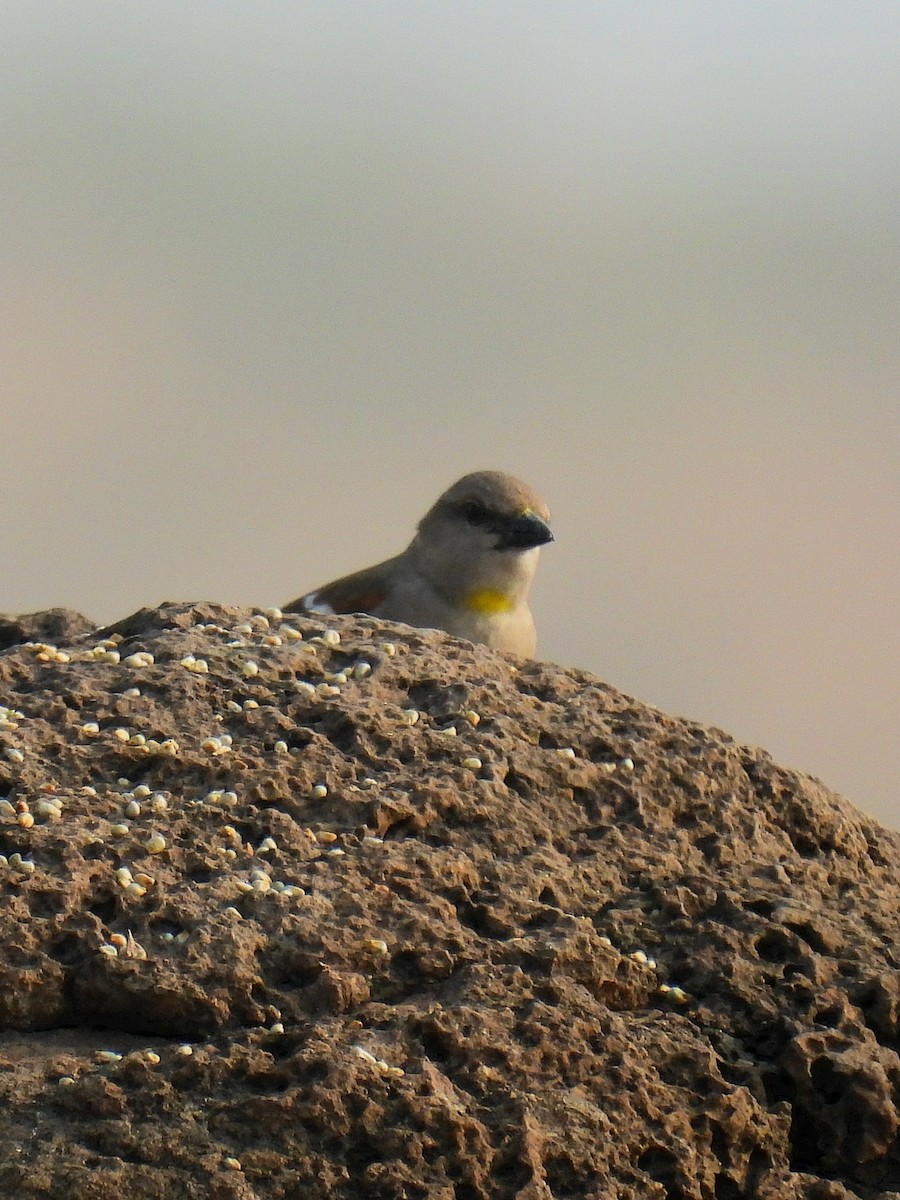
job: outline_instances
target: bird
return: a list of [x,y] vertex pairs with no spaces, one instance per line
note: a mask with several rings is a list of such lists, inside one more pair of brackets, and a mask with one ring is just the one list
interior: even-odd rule
[[528,592],[538,564],[540,547],[554,540],[549,524],[550,512],[542,498],[524,482],[499,470],[481,470],[465,475],[445,491],[421,519],[411,542],[399,555],[326,584],[283,606],[283,611],[328,614],[363,613],[421,628],[438,629],[516,657],[533,658],[536,651],[536,628],[528,603]]

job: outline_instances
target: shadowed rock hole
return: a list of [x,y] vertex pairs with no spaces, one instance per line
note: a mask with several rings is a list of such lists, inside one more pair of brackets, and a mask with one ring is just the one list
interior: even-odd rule
[[737,1200],[747,1194],[734,1181],[730,1176],[719,1173],[715,1176],[714,1193],[716,1200]]
[[755,943],[755,948],[759,956],[767,961],[775,963],[787,963],[795,956],[796,950],[794,942],[784,931],[777,929],[771,929],[760,936]]
[[468,700],[469,696],[469,688],[461,683],[449,685],[433,679],[423,681],[409,689],[408,694],[412,707],[442,721],[460,714],[470,707]]
[[678,1180],[678,1167],[676,1158],[671,1152],[661,1147],[652,1147],[642,1153],[638,1159],[637,1166],[663,1187],[666,1193],[667,1200],[684,1200],[684,1194],[682,1186]]
[[49,956],[62,965],[72,965],[84,959],[88,952],[82,941],[77,935],[69,933],[61,935],[48,944],[47,949]]
[[838,1004],[821,1009],[814,1014],[814,1020],[819,1024],[831,1028],[835,1028],[840,1024],[843,1014],[843,1009]]
[[450,1032],[434,1025],[423,1027],[420,1033],[420,1038],[423,1051],[426,1057],[436,1064],[447,1064],[459,1057],[454,1038]]
[[817,953],[827,953],[829,948],[821,932],[811,921],[797,922],[785,921],[786,925]]
[[[82,854],[83,859],[87,861],[98,861],[108,857],[110,850],[108,846],[103,842],[94,842],[83,847]],[[8,854],[8,850],[3,852]]]
[[816,1091],[824,1102],[829,1104],[834,1103],[841,1098],[845,1090],[845,1078],[828,1057],[820,1057],[813,1062],[810,1071],[811,1081]]
[[789,1139],[790,1151],[789,1161],[792,1170],[818,1172],[821,1165],[821,1154],[819,1148],[816,1126],[809,1114],[797,1108],[793,1109]]
[[100,897],[93,903],[89,906],[88,911],[94,915],[104,924],[108,925],[113,921],[118,912],[118,906],[115,897],[107,894]]
[[520,775],[513,769],[509,769],[504,780],[507,787],[521,797],[525,799],[529,798],[533,793],[534,789],[530,781]]
[[730,1159],[729,1141],[727,1136],[721,1125],[714,1121],[710,1123],[711,1145],[713,1153],[720,1163],[725,1166],[729,1165]]
[[747,1195],[754,1195],[757,1187],[760,1182],[770,1169],[770,1157],[768,1153],[759,1147],[755,1147],[750,1154],[745,1179],[745,1190]]
[[457,905],[457,912],[460,922],[482,937],[501,940],[509,938],[513,931],[509,923],[498,916],[485,904],[464,904]]
[[47,891],[48,892],[31,893],[30,912],[32,918],[49,918],[65,910],[66,906],[66,898],[59,893]]

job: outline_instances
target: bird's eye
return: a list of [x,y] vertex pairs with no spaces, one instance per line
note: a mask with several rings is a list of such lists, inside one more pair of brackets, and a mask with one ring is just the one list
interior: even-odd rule
[[462,515],[469,525],[477,527],[487,524],[490,518],[488,511],[481,502],[473,500],[464,503],[461,507]]

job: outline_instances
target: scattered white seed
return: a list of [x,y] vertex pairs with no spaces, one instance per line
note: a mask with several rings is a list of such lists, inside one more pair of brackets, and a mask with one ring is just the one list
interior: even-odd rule
[[141,898],[146,894],[147,888],[136,882],[131,882],[125,889],[126,894],[135,898]]
[[249,678],[257,676],[259,673],[259,666],[257,662],[253,660],[249,660],[243,664],[242,672],[243,676]]
[[571,747],[563,747],[556,750],[557,754],[561,757],[572,759],[576,759],[576,751]]
[[337,834],[332,831],[324,830],[316,832],[315,836],[317,841],[322,844],[331,844],[337,840]]
[[160,1055],[154,1051],[150,1050],[146,1050],[144,1053],[144,1057],[145,1061],[152,1065],[158,1065],[161,1060]]
[[0,798],[0,815],[5,816],[16,816],[16,811],[14,805],[9,802],[6,798]]
[[405,709],[401,711],[401,719],[406,725],[413,726],[418,723],[420,716],[419,712],[414,709]]
[[70,1076],[62,1076],[57,1081],[59,1086],[70,1086],[75,1083],[75,1079]]
[[619,765],[623,770],[630,771],[634,770],[635,766],[633,759],[627,756],[620,761]]
[[631,953],[629,956],[632,960],[640,964],[645,965],[652,969],[656,968],[656,961],[650,957],[642,950],[638,950]]
[[233,627],[233,632],[248,636],[254,632],[253,628],[250,624],[242,623]]
[[86,722],[80,726],[81,732],[87,735],[94,735],[99,733],[100,727],[97,722]]
[[269,1028],[269,1032],[273,1034],[283,1034],[285,1031],[285,1027],[282,1021],[275,1021]]
[[130,730],[121,727],[113,730],[113,736],[117,739],[123,742],[128,742],[131,736]]
[[175,1049],[175,1053],[180,1056],[187,1057],[191,1056],[193,1053],[193,1046],[189,1044],[182,1044]]
[[98,947],[98,952],[107,957],[117,957],[118,952],[115,946],[103,943]]
[[468,770],[477,771],[481,770],[483,764],[480,758],[473,756],[463,759],[461,765]]
[[240,1171],[242,1170],[242,1166],[239,1160],[233,1157],[226,1157],[223,1161],[223,1165],[228,1168],[233,1170]]
[[372,1065],[376,1064],[378,1060],[375,1056],[360,1046],[356,1045],[352,1047],[355,1054],[364,1061]]
[[124,815],[129,818],[133,819],[140,816],[141,810],[139,803],[132,798],[125,807],[124,811]]
[[10,762],[17,763],[23,763],[25,755],[22,751],[16,748],[7,748],[4,752],[6,757]]
[[153,665],[154,661],[154,656],[147,652],[137,652],[128,656],[123,660],[123,664],[129,667],[138,668]]
[[312,696],[315,695],[316,691],[315,687],[307,681],[298,680],[294,684],[294,689],[295,693],[308,696]]
[[273,751],[278,754],[285,754],[289,753],[289,748],[287,744],[284,740],[279,740],[274,743]]
[[311,791],[311,797],[314,799],[324,799],[328,794],[328,787],[324,784],[321,783],[314,786]]
[[103,1064],[121,1061],[123,1055],[114,1051],[104,1050],[96,1050],[95,1055],[96,1061]]
[[125,867],[116,868],[115,877],[118,885],[124,889],[133,881],[133,877],[129,868]]
[[397,648],[395,644],[390,642],[386,642],[381,645],[381,649],[387,657],[394,657],[397,653]]
[[268,853],[277,849],[277,842],[271,837],[266,837],[260,844],[257,850],[257,854],[263,854]]
[[353,669],[353,677],[360,680],[365,678],[372,674],[372,665],[368,662],[363,660],[356,663]]
[[109,831],[111,836],[114,838],[122,838],[127,836],[130,832],[130,827],[127,823],[121,822],[112,824]]
[[208,753],[215,755],[223,755],[231,751],[232,739],[229,735],[223,735],[218,737],[212,736],[205,738],[200,744],[200,748]]
[[364,941],[364,946],[369,949],[381,954],[387,954],[389,949],[387,943],[383,939],[373,938],[369,938]]
[[244,710],[249,711],[255,710],[259,708],[258,702],[252,699],[244,700],[242,706]]
[[173,757],[178,755],[179,749],[179,743],[174,739],[165,739],[159,746],[159,750],[163,753]]
[[30,812],[21,812],[16,819],[19,826],[26,829],[33,827],[35,820],[34,815]]
[[321,683],[316,686],[316,692],[322,696],[335,696],[340,694],[340,687],[326,683]]
[[284,618],[283,612],[277,607],[271,607],[262,610],[262,614],[271,622],[274,623],[281,622]]
[[122,692],[122,696],[129,698],[138,698],[141,694],[141,690],[137,687],[130,687]]
[[454,723],[438,730],[438,732],[448,736],[458,736],[458,731]]
[[142,747],[147,745],[147,738],[141,734],[135,734],[130,737],[128,741],[129,746]]
[[240,713],[242,710],[242,706],[234,700],[230,700],[226,702],[226,708],[229,712],[236,713]]
[[155,854],[160,853],[166,849],[166,841],[164,837],[158,833],[153,835],[144,843],[144,847],[148,853]]
[[330,629],[326,629],[322,635],[322,640],[327,646],[336,647],[341,643],[341,636],[337,630]]

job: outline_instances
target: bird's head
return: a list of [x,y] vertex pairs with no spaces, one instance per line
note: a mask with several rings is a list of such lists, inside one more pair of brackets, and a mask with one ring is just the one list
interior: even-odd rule
[[548,524],[550,513],[543,499],[522,481],[498,471],[479,471],[461,478],[439,498],[420,523],[411,549],[422,572],[441,593],[481,612],[501,612],[523,601],[535,571],[540,546],[554,540]]

